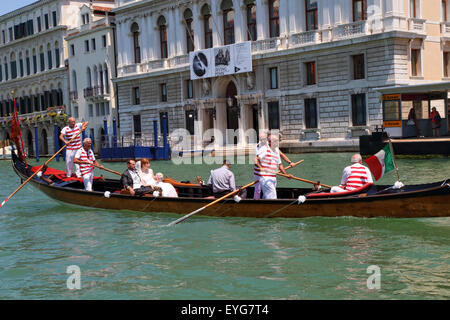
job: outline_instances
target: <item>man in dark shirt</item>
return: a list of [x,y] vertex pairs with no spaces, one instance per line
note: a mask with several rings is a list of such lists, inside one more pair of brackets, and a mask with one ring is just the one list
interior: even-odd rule
[[135,160],[131,159],[127,161],[127,169],[123,173],[120,180],[123,188],[129,191],[132,196],[137,195],[139,196],[148,193],[153,192],[153,189],[150,187],[143,187],[141,183],[141,179],[135,167]]

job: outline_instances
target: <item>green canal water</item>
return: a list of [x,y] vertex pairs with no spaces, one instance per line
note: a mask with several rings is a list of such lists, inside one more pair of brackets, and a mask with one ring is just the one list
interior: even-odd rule
[[[165,226],[179,216],[165,213],[145,214],[126,211],[110,211],[71,206],[54,201],[30,186],[26,186],[0,210],[0,299],[417,299],[450,299],[450,218],[410,219],[311,218],[305,219],[266,219],[194,217],[174,227]],[[333,185],[339,184],[342,170],[349,163],[350,153],[324,154],[291,155],[291,160],[305,159],[304,163],[290,172],[296,176]],[[409,184],[431,182],[450,178],[450,158],[434,158],[430,159],[398,159],[402,183]],[[176,165],[170,162],[152,162],[152,168],[180,180],[193,180],[195,175],[201,175],[206,180],[213,165]],[[0,196],[3,200],[21,184],[8,161],[0,161],[0,173],[2,184]],[[242,185],[252,181],[252,165],[232,165],[238,185]],[[77,265],[81,271],[81,289],[69,290],[66,283],[69,276],[67,267]],[[369,265],[380,267],[380,289],[368,289],[367,280],[373,274],[367,272]],[[391,172],[378,183],[391,185],[395,180],[395,173]],[[280,186],[307,186],[300,183],[278,179]],[[105,163],[110,168],[121,172],[125,166],[119,163]],[[63,169],[64,163],[54,161],[51,166]]]

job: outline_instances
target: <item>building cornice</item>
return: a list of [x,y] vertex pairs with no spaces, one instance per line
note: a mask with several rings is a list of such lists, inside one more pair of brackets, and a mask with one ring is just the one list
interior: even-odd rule
[[0,23],[5,22],[3,21],[8,20],[22,14],[27,13],[39,7],[47,5],[51,3],[66,2],[65,0],[64,1],[56,0],[39,0],[35,2],[28,5],[15,10],[1,16],[0,17]]
[[64,26],[61,26],[61,25],[49,29],[42,32],[36,33],[30,36],[16,40],[11,41],[4,44],[0,45],[0,50],[10,47],[29,41],[31,41],[37,38],[42,37],[43,37],[52,33],[62,31],[66,31],[68,27]]

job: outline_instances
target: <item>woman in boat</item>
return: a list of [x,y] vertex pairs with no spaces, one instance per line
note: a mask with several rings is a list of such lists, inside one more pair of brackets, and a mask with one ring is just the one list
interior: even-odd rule
[[146,186],[154,187],[156,183],[154,176],[153,171],[150,167],[150,160],[145,158],[136,163],[136,168],[141,179],[142,186]]
[[167,197],[178,197],[178,195],[175,188],[171,185],[173,184],[163,182],[163,174],[159,172],[155,176],[156,183],[156,187],[157,187],[161,188],[162,192],[162,195],[160,196]]

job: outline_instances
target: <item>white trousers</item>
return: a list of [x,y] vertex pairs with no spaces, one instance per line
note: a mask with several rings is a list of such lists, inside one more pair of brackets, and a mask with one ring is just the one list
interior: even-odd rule
[[254,175],[254,180],[257,181],[258,181],[254,186],[254,199],[260,199],[261,195],[261,183],[259,181],[260,180],[260,176]]
[[94,173],[94,171],[91,172],[82,176],[83,181],[85,188],[86,191],[93,191],[92,188]]
[[[74,159],[75,155],[78,150],[66,150],[66,173],[67,177],[71,177],[73,169],[74,163]],[[75,164],[75,170],[77,177],[81,177],[81,172],[78,164]]]
[[334,193],[344,192],[348,191],[338,186],[335,186],[331,188],[330,193]]
[[262,185],[261,186],[263,194],[263,199],[277,199],[277,193],[276,188],[277,182],[276,178],[268,177],[261,177],[258,183]]

